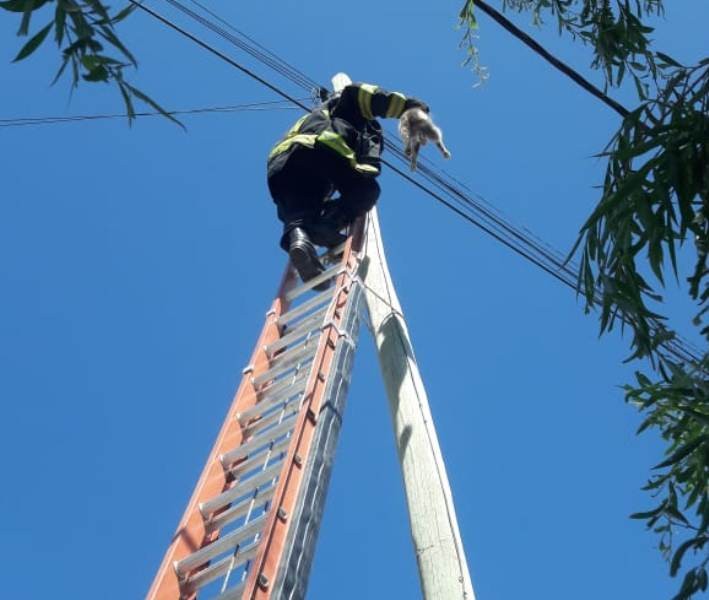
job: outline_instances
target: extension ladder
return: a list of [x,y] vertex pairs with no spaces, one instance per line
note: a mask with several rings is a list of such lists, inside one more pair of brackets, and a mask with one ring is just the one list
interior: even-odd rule
[[[147,596],[149,600],[191,600],[198,598],[221,600],[303,598],[318,532],[353,361],[363,297],[357,274],[362,254],[363,221],[359,219],[346,243],[322,256],[327,270],[307,283],[300,283],[291,266],[287,267],[277,296],[266,316],[266,322],[226,418],[184,514]],[[316,294],[312,288],[328,280],[329,288]]]

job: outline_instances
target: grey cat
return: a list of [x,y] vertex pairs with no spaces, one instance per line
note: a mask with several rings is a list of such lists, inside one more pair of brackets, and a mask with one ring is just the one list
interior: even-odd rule
[[446,159],[451,157],[449,150],[445,147],[441,129],[434,124],[430,116],[423,110],[419,108],[411,108],[403,113],[399,121],[399,132],[402,140],[405,146],[405,153],[410,159],[411,170],[416,171],[417,159],[420,148],[429,141],[433,141]]

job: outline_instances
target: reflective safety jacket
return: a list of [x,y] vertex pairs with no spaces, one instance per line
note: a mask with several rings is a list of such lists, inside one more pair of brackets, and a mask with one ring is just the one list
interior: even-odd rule
[[299,119],[281,140],[272,148],[268,161],[268,176],[284,167],[292,153],[301,149],[323,148],[336,154],[348,163],[351,168],[363,174],[376,177],[380,171],[380,160],[383,144],[381,127],[375,117],[399,118],[406,109],[417,106],[427,111],[428,107],[420,101],[397,92],[390,93],[374,85],[361,83],[349,85],[322,105]]

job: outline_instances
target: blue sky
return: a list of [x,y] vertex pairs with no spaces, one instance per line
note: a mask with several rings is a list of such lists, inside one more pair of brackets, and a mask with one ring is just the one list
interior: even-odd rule
[[[144,596],[185,505],[248,359],[286,261],[277,244],[279,227],[265,185],[265,155],[299,112],[271,111],[185,118],[187,133],[161,119],[142,119],[129,129],[123,120],[0,130],[3,170],[0,212],[0,450],[5,492],[0,497],[0,568],[6,595],[17,600],[53,597],[124,599]],[[650,505],[640,489],[663,449],[652,434],[635,438],[638,415],[624,404],[620,388],[635,368],[622,365],[627,343],[614,333],[598,341],[596,322],[567,289],[389,173],[383,173],[380,209],[385,244],[429,395],[448,469],[476,594],[481,600],[635,598],[668,598],[675,588],[649,534],[627,515]],[[456,17],[461,2],[285,2],[275,4],[209,2],[210,7],[317,80],[325,82],[337,71],[427,100],[454,156],[444,167],[514,220],[565,251],[596,200],[603,165],[595,158],[619,123],[615,114],[553,70],[481,14],[480,51],[492,77],[482,88],[461,64]],[[371,339],[363,330],[308,598],[417,598],[419,591],[391,425]],[[171,109],[275,100],[272,93],[139,13],[120,30],[141,63],[133,81]],[[20,66],[9,64],[18,50],[17,24],[5,12],[0,22],[1,118],[120,111],[119,95],[107,86],[84,85],[69,99],[67,81],[49,88],[59,55],[48,46]],[[657,25],[658,48],[684,61],[706,55],[707,5],[677,3]],[[598,74],[589,72],[590,50],[555,36],[555,27],[535,32],[524,14],[514,19],[555,52],[599,84]],[[690,334],[691,311],[677,299],[669,308],[677,329]],[[259,72],[296,95],[300,92],[259,66]],[[632,105],[632,89],[612,93]],[[48,11],[34,21],[37,28],[52,17]]]

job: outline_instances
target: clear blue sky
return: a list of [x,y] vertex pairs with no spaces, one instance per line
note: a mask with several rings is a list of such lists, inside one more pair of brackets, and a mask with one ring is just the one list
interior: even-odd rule
[[[285,255],[277,248],[278,224],[264,181],[267,150],[299,113],[282,111],[186,117],[187,133],[162,120],[141,120],[130,129],[121,121],[0,130],[2,193],[0,200],[0,448],[4,492],[0,497],[0,561],[4,595],[11,598],[138,599],[144,596],[221,423],[284,267]],[[627,346],[616,334],[598,341],[596,324],[568,290],[387,172],[383,175],[380,208],[390,263],[409,322],[447,464],[476,593],[480,600],[633,598],[666,599],[676,587],[642,524],[626,518],[651,502],[640,490],[663,446],[651,434],[636,439],[637,413],[624,404],[620,388],[634,368],[620,365]],[[425,98],[444,131],[454,159],[443,166],[507,214],[562,250],[569,249],[602,181],[602,165],[595,158],[619,122],[615,114],[555,72],[481,14],[480,49],[492,77],[483,88],[473,89],[474,77],[462,67],[455,19],[461,2],[335,2],[290,0],[274,4],[209,2],[212,8],[317,80],[326,82],[335,71]],[[418,584],[388,412],[370,337],[363,330],[343,429],[308,595],[311,599],[418,598]],[[120,30],[142,63],[134,81],[169,108],[186,108],[276,99],[270,92],[139,13]],[[17,52],[16,21],[3,12],[0,21],[0,118],[119,111],[119,95],[105,86],[83,85],[69,103],[67,82],[49,87],[59,56],[48,46],[22,65],[8,64]],[[662,49],[684,61],[706,54],[707,4],[671,2],[656,35]],[[589,77],[590,50],[562,38],[551,27],[534,35]],[[680,304],[672,308],[677,328],[689,332],[690,311]],[[260,72],[297,95],[296,89],[259,67]],[[48,10],[35,20],[35,29],[52,17]],[[630,104],[631,89],[613,93]],[[532,32],[527,15],[514,18]]]

